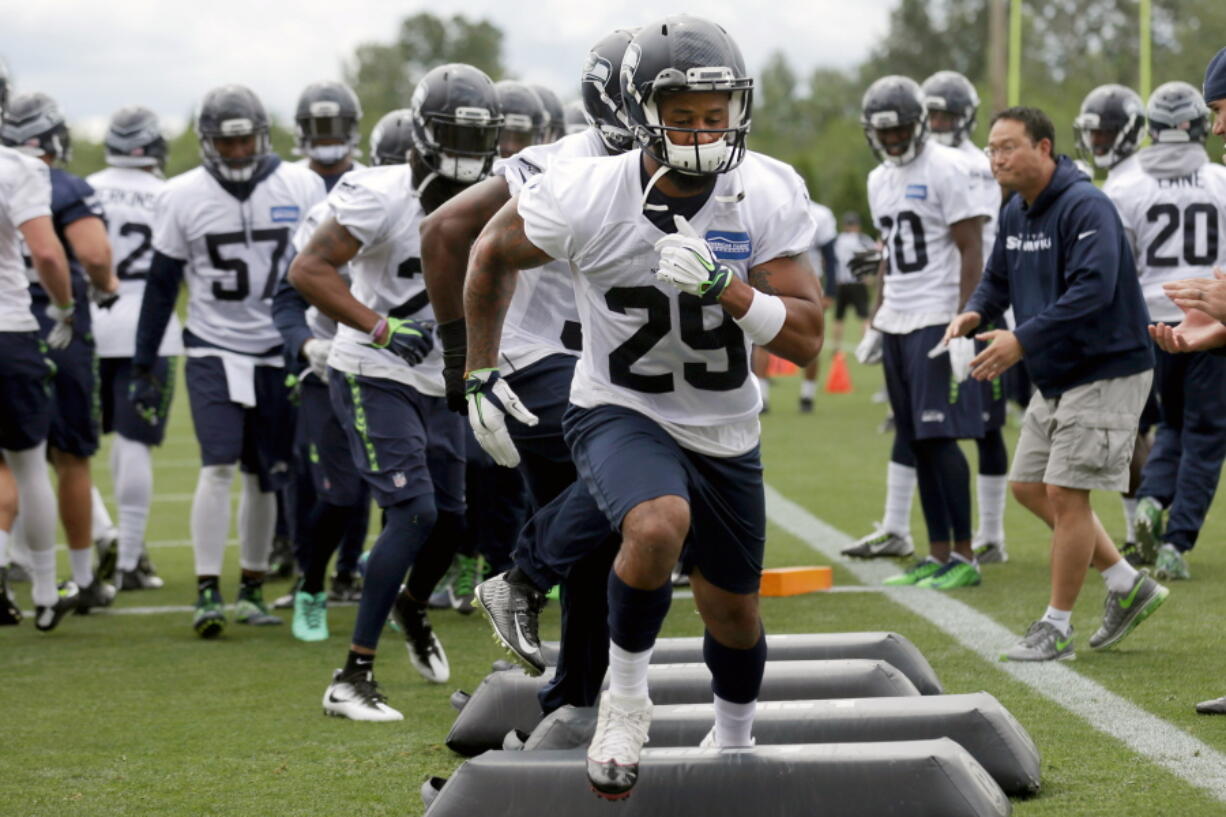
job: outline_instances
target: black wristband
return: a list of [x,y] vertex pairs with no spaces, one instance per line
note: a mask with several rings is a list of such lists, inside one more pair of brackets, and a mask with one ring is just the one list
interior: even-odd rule
[[466,329],[466,322],[464,317],[450,321],[439,323],[436,328],[437,334],[441,342],[444,354],[466,353],[467,336]]

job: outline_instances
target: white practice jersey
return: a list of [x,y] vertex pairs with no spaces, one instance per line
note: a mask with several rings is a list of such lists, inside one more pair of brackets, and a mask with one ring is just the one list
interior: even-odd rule
[[[750,341],[719,304],[703,302],[654,277],[659,258],[653,244],[664,235],[642,212],[641,152],[634,150],[616,158],[556,160],[547,172],[529,180],[521,190],[518,205],[528,239],[544,252],[569,264],[584,335],[583,351],[572,382],[571,402],[584,408],[605,404],[629,407],[655,420],[684,447],[714,456],[734,456],[751,450],[759,438],[760,393],[749,369]],[[803,254],[812,246],[815,229],[803,180],[789,166],[751,151],[738,169],[719,176],[712,194],[690,223],[740,279],[746,280],[749,270],[775,258]]]
[[304,214],[324,196],[324,184],[315,173],[282,161],[268,177],[259,182],[244,202],[231,195],[202,166],[170,179],[157,200],[153,242],[154,249],[169,257],[185,261],[188,292],[187,330],[207,343],[229,350],[257,356],[282,344],[271,317],[271,303],[279,278],[284,274],[292,254],[289,242]]
[[1003,193],[992,172],[990,160],[982,149],[973,144],[970,139],[963,139],[958,149],[970,162],[972,174],[979,182],[985,201],[985,207],[989,208],[991,215],[983,224],[983,255],[985,267],[993,248],[998,228],[999,215],[1003,202]]
[[960,303],[961,254],[951,236],[950,225],[970,218],[998,216],[987,207],[981,181],[960,151],[929,140],[917,158],[902,166],[883,162],[868,175],[868,198],[874,221],[880,230],[888,257],[883,303],[872,323],[881,332],[900,334],[951,321]]
[[[582,336],[573,286],[569,277],[569,267],[564,261],[556,261],[539,268],[521,271],[517,279],[515,292],[507,311],[500,350],[500,365],[507,371],[519,370],[551,354],[579,355]],[[505,178],[511,196],[517,195],[528,179],[545,171],[553,161],[566,158],[607,157],[608,153],[596,130],[590,128],[549,144],[532,146],[509,158],[496,163],[492,172]]]
[[38,331],[39,325],[31,311],[31,300],[25,262],[23,258],[23,242],[19,227],[34,218],[51,215],[51,195],[50,170],[43,162],[26,156],[6,147],[0,147],[0,332],[17,332]]
[[[295,255],[306,247],[315,231],[332,213],[326,199],[319,202],[310,209],[300,224],[292,240]],[[333,339],[337,330],[337,322],[322,314],[315,306],[309,306],[306,315],[306,322],[314,337],[327,340]],[[349,278],[348,264],[339,271],[348,282]]]
[[838,235],[834,248],[838,266],[836,274],[836,283],[839,285],[854,284],[857,280],[850,270],[850,264],[854,255],[860,252],[872,249],[876,246],[876,242],[870,237],[861,232],[846,231]]
[[[352,294],[359,302],[381,315],[435,321],[425,286],[421,262],[420,225],[425,215],[414,189],[408,164],[376,167],[349,173],[330,192],[327,203],[332,215],[363,247],[349,263]],[[352,374],[392,380],[409,385],[426,396],[444,396],[441,346],[437,341],[427,357],[414,367],[389,350],[372,348],[368,334],[340,324],[327,362],[332,368]]]
[[[832,210],[824,205],[810,201],[809,206],[817,226],[812,247],[809,252],[809,258],[813,269],[821,281],[825,281],[825,273],[823,257],[820,251],[822,247],[835,240],[838,235],[837,220]],[[834,293],[825,293],[831,295]]]
[[[166,183],[161,177],[142,169],[111,167],[88,176],[86,180],[94,189],[99,202],[104,209],[115,271],[120,283],[120,298],[107,310],[91,304],[91,318],[99,358],[131,358],[135,353],[135,338],[146,281],[154,256],[152,241],[156,199]],[[159,356],[182,354],[181,324],[173,313],[159,348]]]
[[1135,252],[1139,278],[1152,321],[1180,322],[1184,314],[1165,293],[1162,286],[1166,282],[1189,278],[1212,278],[1214,266],[1226,268],[1226,167],[1207,162],[1189,176],[1157,179],[1138,166],[1132,172],[1110,177],[1103,190],[1115,203]]

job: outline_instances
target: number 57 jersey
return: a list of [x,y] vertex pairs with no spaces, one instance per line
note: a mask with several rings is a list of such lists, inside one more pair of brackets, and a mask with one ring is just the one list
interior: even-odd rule
[[[653,246],[664,234],[644,214],[640,150],[614,157],[555,160],[546,172],[527,181],[519,195],[518,207],[529,241],[544,252],[570,266],[584,338],[583,351],[572,382],[571,403],[588,408],[604,404],[626,406],[656,421],[683,446],[712,456],[734,456],[748,451],[757,443],[760,393],[749,371],[750,342],[721,305],[681,291],[655,278],[659,257]],[[802,180],[789,166],[751,152],[738,169],[719,175],[712,193],[690,222],[719,258],[743,281],[751,269],[776,258],[806,253],[816,228]]]
[[312,206],[326,196],[322,179],[307,169],[279,161],[273,171],[256,183],[247,198],[240,201],[201,166],[169,180],[158,198],[153,235],[154,249],[169,257],[185,261],[188,292],[186,331],[210,345],[252,355],[267,355],[282,344],[271,317],[271,302],[278,282],[293,255],[291,239],[299,223]]

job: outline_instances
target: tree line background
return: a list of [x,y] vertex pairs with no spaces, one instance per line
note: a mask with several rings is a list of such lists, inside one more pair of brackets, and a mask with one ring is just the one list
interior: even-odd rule
[[[751,148],[792,164],[807,181],[812,197],[838,212],[855,211],[868,218],[864,178],[877,162],[866,145],[858,120],[862,92],[874,79],[887,74],[904,74],[918,81],[943,68],[961,71],[977,85],[982,100],[975,142],[983,144],[991,114],[989,3],[1003,0],[898,0],[886,32],[861,64],[848,70],[820,67],[802,76],[780,51],[757,70]],[[1057,126],[1057,151],[1073,153],[1072,123],[1084,95],[1099,84],[1114,82],[1137,88],[1139,80],[1139,24],[1137,0],[1044,0],[1027,3],[1023,16],[1021,103],[1044,108]],[[343,67],[342,78],[355,89],[364,107],[362,148],[382,114],[407,105],[417,81],[432,66],[451,61],[476,65],[496,80],[514,76],[503,60],[503,32],[491,22],[456,15],[446,19],[424,11],[404,19],[390,41],[362,43]],[[1226,4],[1220,0],[1153,0],[1153,86],[1178,78],[1199,87],[1206,61],[1226,43]],[[189,128],[171,140],[168,177],[199,164],[195,135]],[[71,171],[84,175],[104,167],[102,145],[76,138]],[[273,149],[288,158],[294,143],[292,122],[273,122]],[[578,96],[578,87],[554,89],[565,102]],[[583,55],[576,53],[576,75]]]

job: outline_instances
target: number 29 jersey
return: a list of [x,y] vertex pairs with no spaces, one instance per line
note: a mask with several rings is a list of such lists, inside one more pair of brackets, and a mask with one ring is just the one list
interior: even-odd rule
[[[707,302],[655,278],[659,257],[653,246],[665,234],[644,215],[639,150],[616,157],[556,160],[545,173],[529,180],[520,191],[518,207],[528,239],[546,254],[569,263],[584,335],[583,350],[572,381],[571,402],[584,408],[605,404],[626,406],[658,422],[681,446],[714,456],[736,456],[757,444],[760,393],[749,371],[750,341],[716,301]],[[750,151],[739,168],[718,176],[713,193],[689,222],[739,278],[746,281],[750,269],[778,257],[802,255],[810,248],[816,227],[802,180],[789,166]]]
[[1158,178],[1145,171],[1143,161],[1124,174],[1112,174],[1102,189],[1115,204],[1135,252],[1138,275],[1151,320],[1177,323],[1183,319],[1183,314],[1161,287],[1166,282],[1198,277],[1212,278],[1214,267],[1226,267],[1226,167],[1207,162],[1185,176]]
[[881,164],[868,175],[868,197],[872,215],[888,254],[883,303],[872,324],[880,331],[901,335],[926,326],[946,323],[954,316],[960,301],[961,255],[951,236],[950,225],[973,217],[998,217],[988,205],[983,182],[960,151],[929,140],[915,159],[905,165]]
[[185,261],[188,292],[186,331],[211,345],[251,355],[263,355],[280,346],[281,340],[271,318],[271,302],[278,282],[292,257],[291,239],[301,219],[325,194],[323,180],[310,171],[281,161],[267,177],[256,183],[248,198],[241,201],[226,190],[202,166],[170,179],[157,200],[152,247],[166,256]]
[[[349,264],[352,294],[360,303],[382,315],[434,322],[434,315],[425,287],[420,257],[420,226],[425,214],[415,193],[408,164],[367,168],[347,173],[326,199],[333,218],[363,245]],[[345,373],[393,380],[410,386],[423,394],[436,397],[444,396],[441,349],[437,343],[425,359],[413,367],[389,350],[372,348],[367,334],[342,324],[338,328],[327,364]]]

